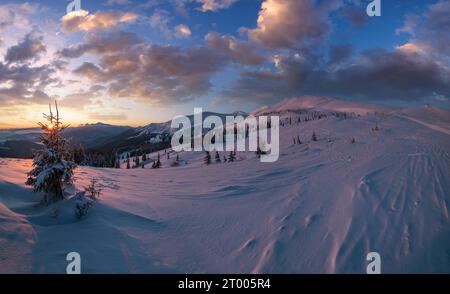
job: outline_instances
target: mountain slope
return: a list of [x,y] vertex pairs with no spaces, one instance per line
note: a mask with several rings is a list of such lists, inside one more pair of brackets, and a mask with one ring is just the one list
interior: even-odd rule
[[[0,159],[0,196],[2,221],[0,239],[1,248],[14,248],[15,256],[9,254],[12,249],[0,250],[0,268],[7,272],[63,273],[66,265],[65,254],[74,250],[82,254],[83,273],[218,273],[365,273],[367,253],[373,251],[381,253],[383,273],[450,273],[450,178],[450,136],[424,125],[393,114],[352,116],[345,119],[335,116],[304,122],[305,112],[300,123],[286,124],[280,134],[281,155],[279,161],[269,164],[260,163],[253,152],[238,153],[238,161],[233,163],[215,163],[206,167],[203,162],[204,153],[184,152],[179,154],[182,165],[171,168],[175,155],[168,159],[162,155],[162,169],[100,169],[81,167],[76,172],[78,190],[87,184],[92,177],[98,178],[103,188],[103,196],[86,219],[78,221],[73,217],[71,200],[45,208],[35,206],[36,197],[23,184],[30,162],[24,160]],[[407,115],[419,121],[439,120],[419,111]],[[303,144],[294,146],[292,138],[299,135]],[[294,113],[288,112],[281,119],[292,117],[297,121]],[[313,130],[317,134],[318,142],[310,140]],[[32,251],[33,263],[26,261]],[[24,229],[15,230],[19,222]],[[379,131],[372,130],[377,123]]]
[[[31,158],[34,153],[34,151],[40,149],[39,138],[41,132],[41,128],[31,128],[27,129],[14,129],[0,130],[0,157],[27,158]],[[87,124],[75,127],[68,127],[64,132],[64,137],[68,139],[70,143],[75,146],[82,145],[86,149],[90,148],[95,145],[101,144],[108,139],[133,128],[125,126],[116,126],[99,123],[95,124]]]
[[[154,123],[141,127],[130,129],[118,135],[98,144],[91,146],[91,149],[106,152],[110,152],[115,150],[124,151],[130,151],[136,149],[140,149],[144,148],[152,142],[152,139],[158,136],[164,136],[167,141],[174,131],[171,127],[172,120],[161,123]],[[245,117],[248,115],[243,112],[237,112],[229,114],[210,112],[202,112],[203,119],[209,116],[214,115],[220,117],[224,122],[227,115],[228,116],[232,116],[241,115]],[[193,128],[194,126],[194,115],[187,115],[187,117],[190,121]],[[158,142],[159,140],[154,140]]]

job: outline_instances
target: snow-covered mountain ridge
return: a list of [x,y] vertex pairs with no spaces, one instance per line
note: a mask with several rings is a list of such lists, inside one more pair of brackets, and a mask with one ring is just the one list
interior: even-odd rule
[[[86,218],[79,221],[73,215],[73,202],[69,200],[46,207],[36,206],[37,197],[23,184],[31,161],[0,158],[0,272],[64,273],[66,265],[65,255],[75,250],[82,255],[82,272],[88,273],[365,273],[367,252],[380,252],[383,273],[450,273],[450,143],[448,111],[429,107],[410,109],[381,110],[358,104],[359,114],[345,116],[330,114],[344,110],[332,108],[327,101],[300,112],[298,104],[276,107],[269,112],[280,112],[284,125],[280,129],[280,160],[274,163],[264,165],[253,152],[238,153],[236,162],[204,164],[203,152],[183,152],[178,154],[181,164],[173,166],[176,155],[161,153],[162,168],[104,169],[81,167],[76,170],[77,181],[74,189],[68,191],[70,196],[85,187],[94,176],[104,189],[101,199]],[[326,117],[313,119],[316,112],[328,113]],[[317,142],[311,139],[313,131],[317,136]],[[302,144],[293,143],[298,136]],[[148,155],[155,159],[156,153]],[[220,157],[229,155],[221,152]]]

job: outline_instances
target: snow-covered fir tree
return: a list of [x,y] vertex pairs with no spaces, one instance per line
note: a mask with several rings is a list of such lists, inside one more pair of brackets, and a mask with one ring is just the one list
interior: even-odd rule
[[161,163],[160,159],[160,155],[158,151],[157,159],[158,160],[154,162],[152,166],[152,168],[160,168],[162,164]]
[[204,163],[207,165],[211,164],[211,156],[209,151],[206,151],[205,157],[204,159]]
[[136,156],[135,161],[135,166],[136,168],[139,167],[140,163],[140,159],[139,156]]
[[56,114],[54,114],[50,104],[49,107],[50,114],[43,114],[47,122],[38,124],[42,127],[43,134],[38,138],[43,146],[43,150],[37,152],[33,160],[33,168],[28,174],[27,185],[33,186],[35,192],[40,192],[44,193],[44,202],[53,201],[58,201],[64,199],[64,184],[73,184],[73,171],[77,165],[70,160],[71,156],[67,147],[67,143],[62,134],[67,125],[63,125],[60,118],[57,104],[55,101]]
[[235,160],[235,154],[232,150],[229,155],[228,160],[230,162],[234,162]]

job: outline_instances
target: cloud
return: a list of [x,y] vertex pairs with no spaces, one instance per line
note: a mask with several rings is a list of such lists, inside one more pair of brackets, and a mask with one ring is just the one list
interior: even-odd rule
[[351,65],[338,71],[333,75],[327,75],[323,82],[317,81],[317,84],[324,88],[328,87],[328,93],[332,93],[346,97],[355,99],[390,100],[398,100],[408,101],[421,100],[439,95],[450,97],[450,73],[448,69],[432,59],[420,55],[414,52],[405,52],[399,51],[389,52],[382,50],[373,50],[362,55],[359,63]]
[[69,108],[80,110],[84,108],[87,104],[88,105],[92,103],[93,94],[89,91],[80,91],[68,95],[61,99],[58,99],[58,104],[64,107]]
[[264,57],[259,54],[257,47],[252,44],[245,42],[240,41],[233,37],[228,35],[222,36],[215,32],[209,32],[205,37],[205,42],[210,46],[219,52],[227,56],[232,60],[241,64],[248,65],[261,65],[265,61]]
[[37,4],[27,2],[22,4],[8,4],[0,5],[0,32],[6,28],[10,26],[18,26],[22,27],[30,25],[29,24],[28,18],[33,15],[40,10],[40,6]]
[[32,104],[48,104],[54,97],[49,90],[62,82],[59,78],[57,72],[63,64],[52,58],[55,42],[58,38],[52,34],[49,22],[41,23],[37,23],[36,18],[47,9],[39,4],[23,3],[25,4],[8,4],[0,5],[0,34],[4,42],[0,51],[0,102],[1,108]]
[[84,62],[84,63],[73,71],[73,73],[87,78],[95,82],[104,82],[108,80],[108,76],[107,78],[108,73],[104,71],[94,64],[90,62]]
[[429,6],[422,17],[415,15],[407,15],[402,27],[396,30],[397,33],[406,33],[411,35],[411,39],[409,40],[409,44],[404,44],[403,47],[411,49],[413,48],[419,48],[425,54],[433,54],[438,56],[434,58],[440,58],[449,62],[450,50],[450,37],[448,33],[450,30],[450,19],[448,16],[450,13],[450,0],[443,0]]
[[408,14],[405,18],[403,26],[400,28],[396,29],[396,34],[400,34],[405,33],[412,35],[416,34],[414,32],[418,23],[420,22],[420,17],[416,15],[412,14]]
[[190,38],[192,35],[192,33],[189,27],[185,25],[182,24],[175,27],[175,31],[177,36],[183,38]]
[[194,9],[199,11],[206,12],[215,12],[221,10],[230,8],[234,3],[238,2],[238,0],[167,0],[151,0],[146,3],[145,7],[150,7],[160,5],[164,5],[168,2],[175,6],[176,12],[184,17],[188,17],[189,15],[187,4],[196,3],[200,5]]
[[149,18],[150,26],[154,29],[158,29],[168,37],[172,36],[173,33],[169,25],[171,19],[170,14],[167,10],[161,9],[157,9]]
[[349,44],[341,44],[339,45],[332,45],[330,46],[329,59],[329,63],[328,61],[329,66],[335,68],[342,65],[346,64],[350,59],[352,56],[353,51],[353,47]]
[[128,117],[127,116],[125,113],[113,114],[95,113],[90,113],[88,116],[89,120],[90,119],[101,121],[126,121]]
[[188,26],[183,24],[178,25],[172,28],[170,24],[173,19],[168,11],[163,9],[156,9],[154,13],[149,17],[150,26],[154,29],[158,30],[163,33],[166,38],[189,38],[192,36],[192,32]]
[[267,48],[292,48],[301,43],[313,42],[321,39],[329,33],[331,29],[328,17],[330,12],[340,7],[341,1],[336,0],[326,1],[302,0],[264,0],[258,15],[257,27],[253,29],[244,29],[247,33],[250,39],[257,42]]
[[[407,15],[404,24],[396,33],[409,33],[411,37],[408,43],[398,46],[395,50],[373,49],[356,55],[350,44],[330,45],[327,57],[320,51],[313,51],[305,40],[314,40],[323,41],[329,29],[328,14],[335,10],[345,16],[345,7],[340,6],[339,1],[329,1],[327,7],[319,8],[324,2],[316,1],[292,1],[264,0],[259,16],[257,29],[247,30],[250,39],[270,49],[291,49],[273,57],[273,69],[243,70],[239,78],[218,96],[223,100],[239,102],[252,102],[257,104],[274,102],[286,96],[299,95],[318,95],[339,97],[347,99],[384,101],[424,101],[428,99],[438,99],[450,101],[450,38],[448,34],[450,23],[448,16],[450,12],[450,0],[441,1],[429,6],[421,17]],[[314,28],[309,30],[309,24],[314,24]],[[355,1],[354,5],[360,5]]]
[[348,3],[340,9],[340,14],[347,18],[354,27],[360,27],[367,23],[369,17],[366,12],[366,7],[359,2],[357,3]]
[[137,14],[130,12],[121,13],[117,12],[98,12],[94,14],[89,14],[89,12],[84,10],[80,10],[82,11],[72,12],[61,17],[62,27],[65,32],[72,33],[79,31],[84,31],[88,32],[90,31],[110,29],[117,27],[119,24],[124,23],[134,22],[138,18]]
[[13,65],[9,64],[4,64],[0,62],[0,103],[2,106],[7,105],[30,103],[49,103],[50,97],[45,92],[46,87],[51,84],[56,83],[58,80],[54,77],[55,71],[50,65],[37,66],[33,67],[28,64]]
[[347,99],[385,101],[389,100],[404,101],[418,101],[440,96],[448,100],[450,96],[450,74],[449,69],[436,61],[413,52],[407,52],[399,50],[391,52],[379,49],[365,52],[355,61],[346,64],[333,71],[321,68],[298,55],[275,58],[276,71],[243,72],[241,76],[231,88],[222,93],[223,99],[239,102],[244,101],[258,103],[268,103],[276,101],[286,96],[297,95],[318,95],[340,97]]
[[197,98],[208,93],[211,87],[210,80],[214,74],[224,67],[227,60],[210,48],[202,46],[186,49],[174,46],[146,45],[142,44],[113,54],[99,54],[100,60],[98,65],[88,62],[84,63],[73,72],[78,75],[89,79],[95,82],[107,83],[108,93],[111,97],[119,97],[132,98],[154,104],[182,102]]
[[40,54],[46,51],[46,47],[43,41],[43,36],[37,36],[33,33],[28,33],[25,37],[19,44],[13,46],[8,49],[5,57],[5,61],[9,63],[16,62],[25,62],[25,61],[38,59]]
[[211,11],[217,11],[222,9],[226,9],[232,6],[238,0],[198,0],[196,1],[202,4],[198,9],[204,12]]
[[86,53],[104,55],[118,52],[126,50],[131,47],[142,43],[143,42],[135,33],[122,31],[110,31],[112,32],[100,33],[99,32],[93,33],[88,33],[85,37],[85,43],[72,45],[57,52],[58,56],[65,58],[77,58]]
[[206,46],[198,46],[191,48],[185,48],[174,46],[163,46],[145,43],[133,34],[118,31],[105,33],[98,32],[87,34],[85,43],[74,45],[59,52],[60,56],[68,58],[80,57],[87,53],[93,54],[98,57],[98,62],[85,62],[76,68],[73,73],[97,83],[103,83],[108,89],[107,93],[112,97],[130,98],[155,104],[183,102],[195,99],[209,93],[212,87],[210,82],[213,75],[221,70],[231,61],[246,65],[261,65],[265,60],[258,52],[257,47],[252,44],[240,41],[230,36],[221,36],[213,32],[207,35],[205,39]]
[[425,21],[419,30],[418,34],[418,38],[428,43],[438,51],[442,54],[448,57],[450,54],[450,37],[448,33],[450,32],[450,0],[445,1],[441,1],[433,5],[431,5],[425,15]]
[[[140,60],[136,63],[137,69],[132,76],[125,71],[110,69],[115,75],[116,79],[111,85],[109,89],[109,94],[116,97],[134,97],[140,99],[146,100],[154,104],[181,102],[192,100],[207,94],[211,87],[210,78],[225,65],[225,61],[213,51],[208,48],[201,46],[185,50],[174,46],[167,46],[151,45],[138,55]],[[123,59],[124,55],[119,58]]]
[[108,0],[107,3],[108,6],[117,5],[127,5],[131,3],[129,0]]

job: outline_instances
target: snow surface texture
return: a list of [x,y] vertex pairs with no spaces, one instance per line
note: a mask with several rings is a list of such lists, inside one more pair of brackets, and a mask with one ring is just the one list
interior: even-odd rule
[[[74,214],[74,198],[49,206],[37,205],[40,196],[24,185],[32,161],[0,158],[0,273],[65,273],[67,252],[80,252],[82,273],[366,273],[366,254],[375,251],[381,253],[381,272],[386,273],[450,273],[450,158],[449,111],[427,107],[412,110],[398,109],[388,110],[371,106],[358,105],[358,114],[346,119],[331,117],[280,127],[281,156],[277,163],[264,164],[251,152],[237,153],[237,161],[232,163],[214,163],[206,167],[203,162],[204,153],[179,153],[181,165],[170,167],[176,155],[167,156],[161,151],[162,169],[150,169],[151,162],[143,169],[100,169],[81,167],[76,170],[77,184],[68,194],[73,195],[88,185],[92,177],[97,178],[103,190],[100,199],[85,218],[78,220]],[[345,102],[305,106],[304,100],[288,100],[288,106],[278,105],[276,109],[266,108],[259,113],[281,111],[284,118],[297,116],[288,109],[306,108],[328,110],[356,107]],[[294,146],[292,138],[298,135],[303,144]],[[312,131],[317,133],[318,142],[311,142]],[[371,131],[377,122],[380,131]]]

